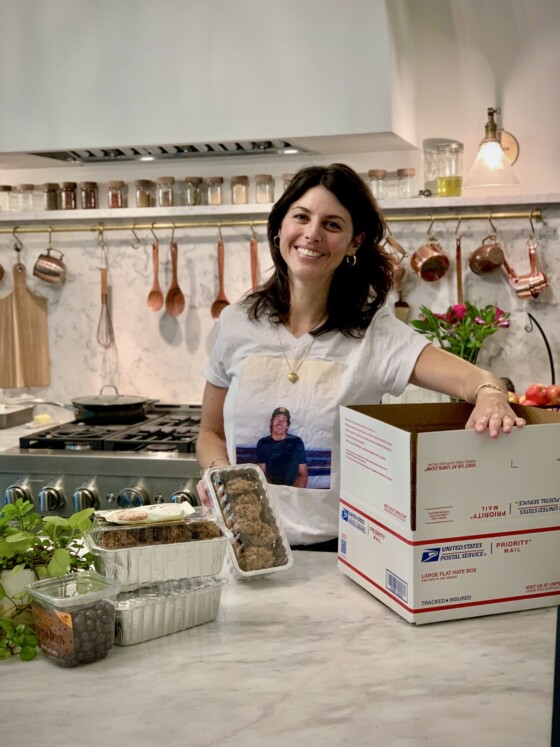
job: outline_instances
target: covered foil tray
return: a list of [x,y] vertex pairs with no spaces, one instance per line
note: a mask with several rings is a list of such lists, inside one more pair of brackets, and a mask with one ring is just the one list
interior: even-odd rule
[[120,594],[116,600],[115,643],[123,646],[137,644],[209,622],[215,619],[219,610],[222,588],[227,580],[218,578],[196,578],[172,581],[146,586]]
[[228,564],[233,576],[240,580],[251,580],[261,576],[288,570],[293,564],[293,556],[272,496],[269,492],[265,476],[258,465],[251,464],[233,465],[208,469],[205,476],[207,489],[212,499],[216,513],[221,514],[225,525],[232,532],[233,540],[228,549]]
[[220,527],[220,536],[208,539],[167,544],[145,545],[115,549],[105,549],[99,546],[99,534],[104,528],[95,528],[88,532],[85,538],[89,551],[94,555],[94,565],[97,572],[111,579],[118,580],[126,590],[145,584],[203,576],[213,576],[220,573],[223,566],[226,550],[232,539],[232,535],[226,527]]

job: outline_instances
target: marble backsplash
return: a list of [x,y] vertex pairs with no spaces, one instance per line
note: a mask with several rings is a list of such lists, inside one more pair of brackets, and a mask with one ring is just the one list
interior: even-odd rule
[[[25,394],[68,402],[72,397],[96,394],[104,384],[116,385],[120,393],[144,396],[171,402],[200,402],[204,384],[201,371],[211,347],[214,325],[209,309],[217,291],[216,228],[200,228],[175,231],[179,252],[179,284],[186,297],[185,311],[177,317],[147,309],[147,297],[153,281],[151,232],[140,232],[141,246],[134,248],[132,235],[127,231],[106,232],[110,283],[110,309],[116,344],[106,351],[97,343],[96,334],[100,313],[100,249],[98,235],[86,233],[52,233],[52,246],[62,252],[69,272],[64,284],[49,285],[31,275],[35,258],[47,248],[46,234],[24,234],[21,258],[27,269],[29,289],[48,299],[51,386],[32,390],[0,390],[1,397],[8,398]],[[544,339],[527,314],[534,316],[547,336],[556,366],[560,347],[558,316],[560,204],[543,205],[543,222],[534,222],[539,255],[550,284],[536,299],[519,300],[501,269],[485,277],[472,274],[468,266],[468,257],[491,231],[487,220],[461,221],[463,297],[477,304],[495,303],[511,313],[511,326],[488,339],[478,362],[500,376],[509,376],[521,393],[533,380],[551,384],[552,374]],[[390,223],[393,234],[406,250],[404,298],[410,305],[409,320],[417,317],[421,303],[440,313],[457,300],[455,253],[456,221],[437,221],[431,229],[451,260],[450,272],[438,282],[428,283],[417,277],[409,265],[412,254],[426,239],[428,224],[420,221]],[[223,227],[225,246],[225,287],[230,302],[239,298],[250,288],[249,226]],[[527,245],[531,225],[527,219],[496,219],[497,235],[511,264],[520,275],[529,272]],[[10,292],[12,285],[11,268],[16,259],[11,235],[0,238],[0,263],[7,270],[0,284],[0,298]],[[169,244],[172,232],[163,230],[157,234],[160,241],[160,282],[165,295],[171,280]],[[261,279],[271,270],[264,226],[257,226]],[[426,398],[414,392],[403,399],[422,400]],[[388,302],[391,309],[396,299],[393,295]]]

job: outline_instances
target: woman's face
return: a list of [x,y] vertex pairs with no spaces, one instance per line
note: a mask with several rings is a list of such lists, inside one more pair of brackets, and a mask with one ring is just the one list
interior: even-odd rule
[[346,255],[354,254],[360,243],[362,237],[354,237],[352,218],[348,211],[328,189],[322,186],[317,186],[310,189],[291,205],[283,219],[279,233],[280,241],[280,252],[287,265],[290,278],[298,278],[302,280],[329,280]]

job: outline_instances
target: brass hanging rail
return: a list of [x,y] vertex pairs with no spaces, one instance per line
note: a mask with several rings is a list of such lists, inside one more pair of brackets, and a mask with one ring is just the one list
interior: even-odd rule
[[[227,219],[223,220],[182,221],[119,223],[100,223],[53,225],[49,224],[35,225],[14,225],[10,227],[0,226],[0,234],[25,234],[53,232],[64,233],[113,231],[163,230],[201,228],[222,228],[227,227],[267,225],[267,219]],[[483,213],[430,213],[398,215],[385,215],[385,219],[388,223],[421,222],[432,221],[436,222],[451,221],[522,219],[542,221],[542,211],[539,207],[530,211],[489,212]]]

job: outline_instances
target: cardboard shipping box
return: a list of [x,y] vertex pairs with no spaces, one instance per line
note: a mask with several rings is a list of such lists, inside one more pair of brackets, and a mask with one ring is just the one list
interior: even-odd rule
[[527,426],[495,439],[463,428],[473,406],[464,403],[404,405],[361,405],[341,408],[341,475],[338,564],[342,571],[409,622],[422,623],[485,615],[560,604],[560,414],[532,407],[514,407],[527,421]]

